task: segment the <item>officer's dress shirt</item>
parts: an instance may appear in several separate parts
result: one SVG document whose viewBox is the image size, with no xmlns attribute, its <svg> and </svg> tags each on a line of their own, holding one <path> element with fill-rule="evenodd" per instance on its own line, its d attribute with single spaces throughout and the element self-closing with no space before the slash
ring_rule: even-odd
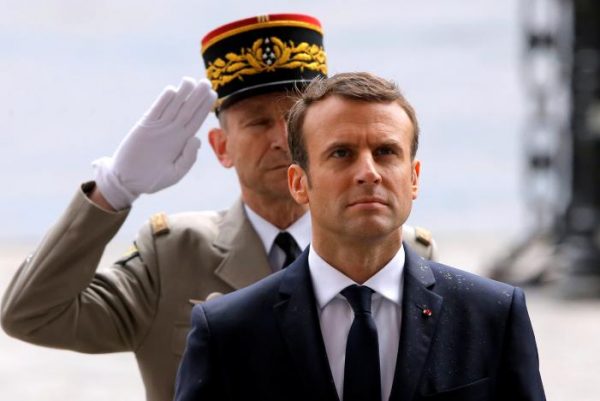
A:
<svg viewBox="0 0 600 401">
<path fill-rule="evenodd" d="M 343 387 L 346 343 L 348 335 L 354 316 L 351 306 L 340 293 L 346 287 L 357 283 L 324 261 L 311 246 L 308 258 L 309 267 L 316 298 L 321 330 L 331 371 L 339 398 L 343 399 Z M 403 272 L 405 259 L 404 248 L 402 247 L 388 264 L 363 284 L 375 291 L 372 297 L 372 312 L 377 328 L 379 348 L 381 379 L 382 400 L 388 400 L 391 392 L 394 375 L 400 336 Z"/>
<path fill-rule="evenodd" d="M 253 227 L 259 236 L 263 244 L 268 257 L 268 261 L 273 272 L 280 270 L 286 258 L 284 251 L 274 244 L 276 236 L 282 231 L 288 232 L 294 239 L 298 245 L 301 251 L 305 249 L 310 242 L 311 234 L 311 228 L 310 213 L 307 212 L 290 226 L 284 230 L 278 228 L 254 212 L 251 208 L 244 204 L 245 212 Z"/>
</svg>

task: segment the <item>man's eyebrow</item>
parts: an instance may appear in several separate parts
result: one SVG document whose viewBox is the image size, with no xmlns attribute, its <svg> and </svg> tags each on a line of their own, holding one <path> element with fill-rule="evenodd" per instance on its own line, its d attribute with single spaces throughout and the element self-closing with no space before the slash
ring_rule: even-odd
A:
<svg viewBox="0 0 600 401">
<path fill-rule="evenodd" d="M 265 112 L 264 108 L 258 107 L 253 107 L 247 109 L 240 113 L 240 114 L 239 118 L 240 122 L 246 122 L 253 119 L 257 118 L 261 118 L 266 116 L 269 115 Z"/>
<path fill-rule="evenodd" d="M 401 141 L 398 140 L 394 138 L 387 138 L 387 139 L 377 144 L 378 147 L 384 146 L 395 147 L 401 148 L 403 146 Z"/>
<path fill-rule="evenodd" d="M 355 145 L 348 141 L 342 140 L 334 140 L 334 141 L 327 144 L 322 152 L 323 153 L 328 153 L 335 149 L 342 148 L 351 148 L 355 147 Z"/>
</svg>

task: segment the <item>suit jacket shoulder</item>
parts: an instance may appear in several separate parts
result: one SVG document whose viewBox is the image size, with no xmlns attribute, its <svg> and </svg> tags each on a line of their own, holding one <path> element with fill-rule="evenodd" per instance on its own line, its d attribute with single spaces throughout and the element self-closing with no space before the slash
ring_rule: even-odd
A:
<svg viewBox="0 0 600 401">
<path fill-rule="evenodd" d="M 197 305 L 196 309 L 202 307 L 208 319 L 213 327 L 218 327 L 224 330 L 232 330 L 243 327 L 244 330 L 252 330 L 252 325 L 258 325 L 256 317 L 263 313 L 269 313 L 280 299 L 279 291 L 285 270 L 275 273 L 249 286 L 224 295 L 201 305 Z"/>
<path fill-rule="evenodd" d="M 477 299 L 480 307 L 483 308 L 502 305 L 509 308 L 515 288 L 511 285 L 480 276 L 470 272 L 446 265 L 429 261 L 428 265 L 431 269 L 435 278 L 435 291 L 441 295 L 447 294 L 454 296 L 459 294 L 463 295 L 457 300 L 463 300 L 467 302 Z"/>
<path fill-rule="evenodd" d="M 399 359 L 404 361 L 396 370 L 398 385 L 393 388 L 392 395 L 398 399 L 424 399 L 499 400 L 503 399 L 534 400 L 545 400 L 540 376 L 537 350 L 522 290 L 518 288 L 439 263 L 424 260 L 408 249 L 405 276 L 400 352 Z"/>
<path fill-rule="evenodd" d="M 315 301 L 306 262 L 307 250 L 297 260 L 285 269 L 245 288 L 194 307 L 192 315 L 192 328 L 179 372 L 176 399 L 180 401 L 197 399 L 216 400 L 260 399 L 267 401 L 284 399 L 294 401 L 309 399 L 317 401 L 337 399 L 320 332 Z"/>
</svg>

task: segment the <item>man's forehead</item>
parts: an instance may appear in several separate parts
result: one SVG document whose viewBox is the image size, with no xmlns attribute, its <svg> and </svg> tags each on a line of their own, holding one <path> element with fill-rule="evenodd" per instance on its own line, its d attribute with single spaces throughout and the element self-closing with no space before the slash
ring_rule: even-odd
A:
<svg viewBox="0 0 600 401">
<path fill-rule="evenodd" d="M 339 147 L 356 148 L 365 147 L 373 149 L 383 146 L 390 146 L 398 148 L 405 148 L 407 141 L 402 133 L 395 131 L 381 131 L 371 132 L 367 134 L 342 130 L 334 133 L 328 136 L 322 136 L 318 141 L 311 141 L 312 147 L 316 152 L 328 151 L 326 150 Z"/>
<path fill-rule="evenodd" d="M 357 100 L 334 95 L 329 96 L 310 105 L 307 109 L 304 121 L 304 125 L 317 129 L 322 129 L 325 122 L 333 123 L 335 127 L 328 127 L 328 129 L 333 128 L 340 130 L 341 132 L 368 125 L 381 127 L 384 131 L 395 126 L 398 128 L 401 126 L 412 130 L 412 123 L 408 115 L 402 106 L 397 101 L 384 102 Z"/>
<path fill-rule="evenodd" d="M 412 122 L 403 108 L 396 102 L 376 102 L 348 99 L 343 97 L 331 96 L 311 105 L 307 111 L 304 123 L 304 135 L 308 153 L 326 151 L 332 147 L 343 146 L 355 147 L 364 145 L 373 148 L 384 146 L 391 146 L 408 149 L 414 134 Z M 365 106 L 367 107 L 354 108 L 353 106 Z"/>
</svg>

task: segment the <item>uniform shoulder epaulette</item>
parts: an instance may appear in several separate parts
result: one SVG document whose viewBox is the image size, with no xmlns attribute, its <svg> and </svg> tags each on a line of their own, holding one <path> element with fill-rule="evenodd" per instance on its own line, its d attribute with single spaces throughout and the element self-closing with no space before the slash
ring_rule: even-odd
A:
<svg viewBox="0 0 600 401">
<path fill-rule="evenodd" d="M 425 246 L 430 246 L 432 242 L 432 233 L 428 230 L 424 228 L 420 227 L 415 227 L 415 235 L 416 241 L 424 245 Z"/>
<path fill-rule="evenodd" d="M 151 228 L 153 236 L 156 236 L 168 233 L 170 230 L 166 213 L 161 212 L 155 214 L 151 216 L 150 221 Z"/>
<path fill-rule="evenodd" d="M 137 247 L 137 244 L 134 242 L 127 250 L 125 253 L 116 263 L 122 266 L 124 266 L 131 260 L 137 257 L 140 257 L 140 253 Z"/>
</svg>

